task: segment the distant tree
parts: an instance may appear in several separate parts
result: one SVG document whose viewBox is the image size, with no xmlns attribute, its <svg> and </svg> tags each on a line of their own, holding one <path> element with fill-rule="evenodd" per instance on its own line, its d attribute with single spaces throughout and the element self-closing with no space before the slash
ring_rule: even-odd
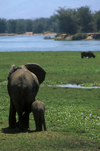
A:
<svg viewBox="0 0 100 151">
<path fill-rule="evenodd" d="M 47 31 L 54 32 L 58 32 L 59 31 L 58 20 L 55 16 L 56 15 L 52 16 L 49 18 L 42 18 L 36 19 L 33 21 L 33 25 L 32 29 L 33 33 L 43 33 Z"/>
<path fill-rule="evenodd" d="M 27 19 L 26 22 L 26 31 L 28 32 L 32 32 L 32 25 L 33 23 L 31 19 Z"/>
<path fill-rule="evenodd" d="M 38 33 L 42 33 L 44 28 L 42 24 L 43 23 L 39 23 L 37 27 L 37 29 Z"/>
<path fill-rule="evenodd" d="M 96 11 L 98 12 L 95 12 L 94 17 L 97 29 L 98 32 L 100 32 L 100 11 Z"/>
<path fill-rule="evenodd" d="M 49 23 L 49 31 L 58 33 L 60 31 L 59 27 L 59 23 L 58 18 L 54 15 L 52 16 L 51 16 L 49 20 L 50 20 L 51 24 L 51 26 Z"/>
<path fill-rule="evenodd" d="M 0 17 L 0 33 L 5 33 L 6 31 L 6 19 L 1 19 Z"/>
<path fill-rule="evenodd" d="M 57 17 L 59 21 L 59 25 L 62 31 L 63 32 L 69 34 L 73 34 L 77 33 L 78 28 L 77 25 L 76 10 L 72 9 L 59 8 L 59 10 L 57 10 L 57 12 L 56 17 Z"/>
<path fill-rule="evenodd" d="M 46 30 L 47 26 L 46 28 L 48 19 L 46 18 L 38 18 L 40 19 L 35 19 L 33 22 L 33 33 L 42 33 Z"/>
<path fill-rule="evenodd" d="M 16 25 L 17 21 L 15 20 L 8 20 L 8 22 L 7 26 L 8 24 L 7 28 L 7 32 L 10 33 L 16 33 Z"/>
<path fill-rule="evenodd" d="M 22 34 L 26 32 L 26 23 L 24 19 L 18 19 L 16 25 L 16 33 L 18 34 Z"/>
<path fill-rule="evenodd" d="M 43 24 L 44 26 L 43 21 L 45 19 L 41 18 L 39 19 L 35 19 L 33 22 L 32 29 L 34 34 L 35 33 L 41 33 L 43 30 Z M 43 19 L 43 20 L 42 21 L 42 19 Z M 41 20 L 41 21 L 40 22 L 40 20 Z M 40 28 L 40 29 L 39 30 L 39 28 Z"/>
<path fill-rule="evenodd" d="M 83 32 L 87 32 L 85 33 L 89 32 L 93 32 L 94 30 L 94 24 L 93 15 L 90 9 L 90 7 L 86 6 L 85 7 L 81 7 L 77 9 L 78 24 L 80 27 L 80 31 Z"/>
</svg>

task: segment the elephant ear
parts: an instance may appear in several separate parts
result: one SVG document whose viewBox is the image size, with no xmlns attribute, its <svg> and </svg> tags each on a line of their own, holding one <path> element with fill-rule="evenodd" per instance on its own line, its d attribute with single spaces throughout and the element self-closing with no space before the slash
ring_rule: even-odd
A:
<svg viewBox="0 0 100 151">
<path fill-rule="evenodd" d="M 14 71 L 15 73 L 16 67 L 15 65 L 12 65 L 9 71 L 8 76 L 8 81 L 9 79 L 9 78 Z"/>
<path fill-rule="evenodd" d="M 25 65 L 27 69 L 36 75 L 39 81 L 39 84 L 41 84 L 45 79 L 46 72 L 45 71 L 40 65 L 34 63 L 30 63 Z"/>
</svg>

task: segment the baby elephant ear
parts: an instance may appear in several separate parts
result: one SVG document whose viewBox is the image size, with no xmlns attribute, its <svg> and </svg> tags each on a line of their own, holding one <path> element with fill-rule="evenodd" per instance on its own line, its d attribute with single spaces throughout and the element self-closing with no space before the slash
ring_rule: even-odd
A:
<svg viewBox="0 0 100 151">
<path fill-rule="evenodd" d="M 10 76 L 14 71 L 15 73 L 16 67 L 15 65 L 14 65 L 12 65 L 9 71 L 8 76 L 8 81 Z"/>
<path fill-rule="evenodd" d="M 29 64 L 27 64 L 25 65 L 27 69 L 36 75 L 39 81 L 39 84 L 41 84 L 45 79 L 46 72 L 45 71 L 40 65 L 33 63 Z"/>
</svg>

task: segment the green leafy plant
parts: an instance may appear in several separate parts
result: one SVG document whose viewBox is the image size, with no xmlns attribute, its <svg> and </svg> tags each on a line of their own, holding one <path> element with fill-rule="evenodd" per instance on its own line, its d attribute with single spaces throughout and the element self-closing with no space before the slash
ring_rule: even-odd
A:
<svg viewBox="0 0 100 151">
<path fill-rule="evenodd" d="M 87 38 L 87 34 L 85 33 L 78 33 L 74 35 L 73 34 L 72 40 L 79 40 L 86 39 Z"/>
</svg>

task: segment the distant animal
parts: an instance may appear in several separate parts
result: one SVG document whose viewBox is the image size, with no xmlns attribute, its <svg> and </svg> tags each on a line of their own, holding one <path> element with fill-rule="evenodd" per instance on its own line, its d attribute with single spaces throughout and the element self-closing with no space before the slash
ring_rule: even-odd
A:
<svg viewBox="0 0 100 151">
<path fill-rule="evenodd" d="M 44 126 L 44 130 L 46 131 L 46 127 L 45 118 L 44 112 L 45 114 L 45 106 L 43 102 L 37 100 L 33 102 L 31 106 L 31 110 L 33 114 L 36 126 L 36 131 L 42 131 L 42 124 Z"/>
<path fill-rule="evenodd" d="M 81 58 L 87 57 L 91 58 L 91 57 L 95 58 L 96 57 L 93 53 L 92 51 L 82 51 L 81 54 Z"/>
</svg>

